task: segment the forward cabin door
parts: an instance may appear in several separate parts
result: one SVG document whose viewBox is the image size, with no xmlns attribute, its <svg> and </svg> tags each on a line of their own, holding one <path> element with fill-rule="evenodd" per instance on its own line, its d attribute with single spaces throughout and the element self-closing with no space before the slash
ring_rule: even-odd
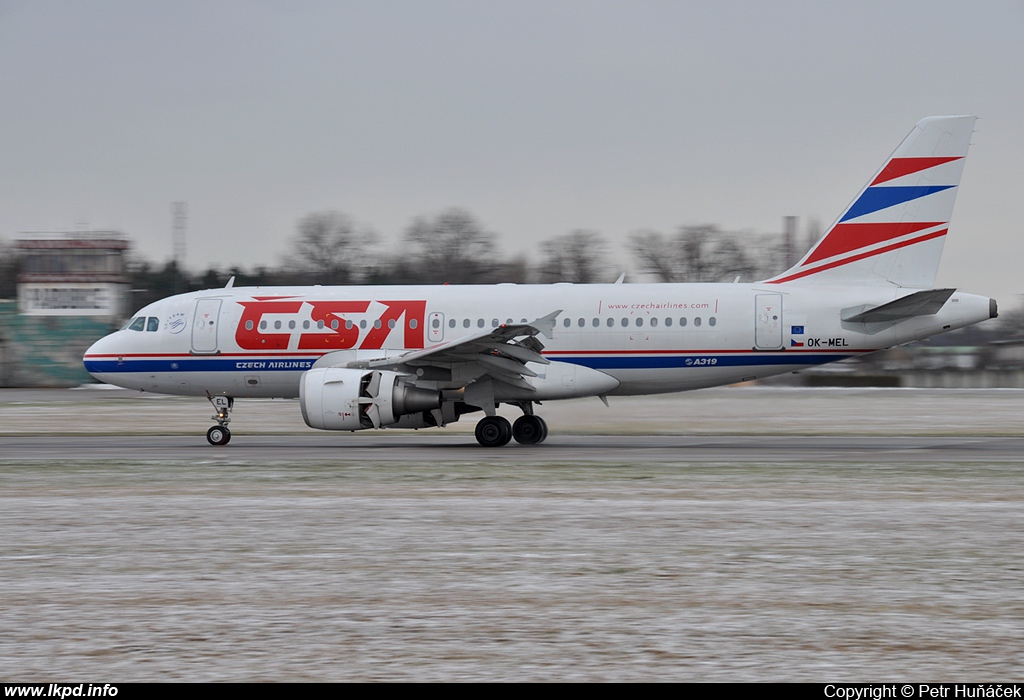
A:
<svg viewBox="0 0 1024 700">
<path fill-rule="evenodd" d="M 192 352 L 202 354 L 214 354 L 218 352 L 218 325 L 222 299 L 206 298 L 197 300 L 193 323 L 192 340 Z"/>
<path fill-rule="evenodd" d="M 755 349 L 762 350 L 778 350 L 783 348 L 783 327 L 782 294 L 756 294 L 755 299 Z"/>
</svg>

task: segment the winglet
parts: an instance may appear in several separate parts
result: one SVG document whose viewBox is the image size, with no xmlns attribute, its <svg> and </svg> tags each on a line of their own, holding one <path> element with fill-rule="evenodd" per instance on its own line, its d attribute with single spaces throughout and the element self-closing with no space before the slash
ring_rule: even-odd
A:
<svg viewBox="0 0 1024 700">
<path fill-rule="evenodd" d="M 532 327 L 549 339 L 553 337 L 553 333 L 556 318 L 561 314 L 563 310 L 559 309 L 543 317 L 538 319 L 527 325 Z"/>
</svg>

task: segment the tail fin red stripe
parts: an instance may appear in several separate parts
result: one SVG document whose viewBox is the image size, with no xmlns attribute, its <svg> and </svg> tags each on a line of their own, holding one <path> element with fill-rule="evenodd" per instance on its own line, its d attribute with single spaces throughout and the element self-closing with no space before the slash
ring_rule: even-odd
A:
<svg viewBox="0 0 1024 700">
<path fill-rule="evenodd" d="M 943 229 L 938 231 L 869 251 L 810 269 L 804 269 L 798 272 L 779 278 L 768 280 L 768 283 L 780 283 L 787 282 L 864 259 L 944 236 L 948 233 L 948 229 Z"/>
<path fill-rule="evenodd" d="M 922 157 L 892 158 L 869 186 L 875 185 L 910 174 L 928 169 L 945 163 L 961 159 L 964 156 L 956 156 L 952 157 Z"/>
<path fill-rule="evenodd" d="M 897 223 L 842 223 L 835 226 L 829 234 L 804 262 L 805 265 L 810 263 L 897 238 L 929 228 L 942 225 L 947 222 L 899 222 Z"/>
</svg>

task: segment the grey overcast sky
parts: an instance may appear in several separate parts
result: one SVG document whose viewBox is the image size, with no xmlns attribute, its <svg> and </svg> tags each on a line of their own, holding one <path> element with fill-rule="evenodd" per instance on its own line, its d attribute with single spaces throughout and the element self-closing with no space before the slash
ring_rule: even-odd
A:
<svg viewBox="0 0 1024 700">
<path fill-rule="evenodd" d="M 505 254 L 532 253 L 538 241 L 579 228 L 597 229 L 616 245 L 638 228 L 671 231 L 680 224 L 715 223 L 726 229 L 778 231 L 784 214 L 828 226 L 921 116 L 972 112 L 979 116 L 938 283 L 995 296 L 1008 305 L 1020 291 L 1024 236 L 1012 212 L 1024 190 L 1024 4 L 1019 0 L 704 1 L 606 0 L 378 0 L 370 1 L 0 0 L 0 237 L 9 241 L 23 231 L 113 227 L 131 236 L 140 255 L 159 263 L 171 257 L 171 201 L 189 203 L 187 266 L 277 264 L 299 219 L 309 212 L 337 208 L 377 230 L 391 248 L 413 217 L 462 206 L 498 235 Z"/>
</svg>

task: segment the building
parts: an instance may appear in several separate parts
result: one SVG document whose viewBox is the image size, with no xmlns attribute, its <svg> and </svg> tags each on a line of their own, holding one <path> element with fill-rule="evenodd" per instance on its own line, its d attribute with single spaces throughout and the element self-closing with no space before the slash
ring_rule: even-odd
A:
<svg viewBox="0 0 1024 700">
<path fill-rule="evenodd" d="M 82 367 L 82 355 L 91 343 L 117 326 L 129 311 L 130 287 L 124 257 L 131 244 L 122 233 L 109 231 L 26 233 L 13 243 L 18 259 L 17 300 L 0 300 L 0 386 L 73 386 L 92 380 Z"/>
</svg>

